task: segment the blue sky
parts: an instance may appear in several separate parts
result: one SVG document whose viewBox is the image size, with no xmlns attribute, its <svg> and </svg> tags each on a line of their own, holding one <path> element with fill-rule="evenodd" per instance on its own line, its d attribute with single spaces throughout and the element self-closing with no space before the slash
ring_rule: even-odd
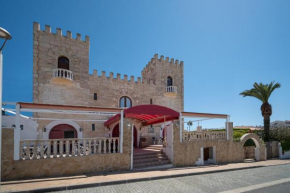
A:
<svg viewBox="0 0 290 193">
<path fill-rule="evenodd" d="M 32 66 L 33 62 L 32 37 L 32 27 L 33 21 L 39 22 L 43 30 L 46 23 L 51 26 L 54 33 L 57 27 L 61 28 L 65 35 L 67 30 L 72 31 L 74 38 L 77 32 L 81 34 L 83 39 L 85 35 L 90 36 L 90 73 L 94 70 L 118 73 L 137 76 L 141 76 L 141 71 L 155 53 L 184 61 L 185 111 L 230 114 L 234 125 L 262 125 L 263 121 L 260 110 L 261 103 L 255 98 L 244 98 L 238 95 L 241 91 L 251 88 L 254 82 L 268 83 L 275 80 L 281 83 L 282 87 L 274 92 L 270 99 L 273 109 L 272 121 L 290 119 L 290 10 L 290 1 L 245 0 L 239 1 L 197 1 L 150 0 L 146 1 L 136 0 L 113 1 L 109 0 L 99 1 L 61 1 L 57 0 L 43 1 L 18 1 L 10 0 L 1 2 L 0 13 L 0 26 L 9 31 L 14 38 L 6 44 L 4 51 L 4 62 L 3 101 L 32 101 Z"/>
</svg>

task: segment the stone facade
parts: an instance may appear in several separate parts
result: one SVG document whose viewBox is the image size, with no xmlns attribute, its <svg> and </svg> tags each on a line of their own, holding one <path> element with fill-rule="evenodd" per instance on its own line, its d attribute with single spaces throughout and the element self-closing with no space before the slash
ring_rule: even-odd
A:
<svg viewBox="0 0 290 193">
<path fill-rule="evenodd" d="M 111 71 L 108 76 L 103 70 L 99 76 L 97 70 L 93 70 L 93 74 L 89 74 L 89 53 L 90 41 L 87 35 L 84 41 L 78 33 L 76 39 L 72 38 L 72 33 L 68 31 L 65 37 L 61 29 L 57 29 L 55 34 L 51 32 L 51 27 L 46 25 L 44 31 L 40 30 L 40 25 L 34 22 L 33 33 L 33 102 L 37 103 L 71 105 L 107 107 L 119 107 L 119 101 L 122 96 L 126 96 L 130 98 L 133 106 L 151 103 L 168 107 L 178 111 L 183 111 L 184 107 L 183 68 L 183 63 L 177 60 L 161 57 L 156 54 L 142 71 L 142 80 L 139 76 L 136 81 L 134 76 L 130 76 L 124 75 L 122 79 L 120 73 L 115 77 Z M 57 82 L 53 81 L 53 70 L 58 68 L 58 58 L 63 56 L 69 59 L 69 69 L 73 74 L 73 80 L 70 85 L 65 82 Z M 107 134 L 104 127 L 100 124 L 96 122 L 92 122 L 88 123 L 78 122 L 78 124 L 83 124 L 84 133 L 84 137 L 88 136 L 92 137 Z M 169 75 L 173 80 L 173 86 L 177 86 L 177 92 L 173 95 L 166 95 L 167 78 Z M 33 116 L 40 117 L 51 117 L 68 119 L 72 116 L 59 115 L 52 115 L 36 113 Z M 47 121 L 38 121 L 39 126 L 40 133 L 47 123 Z M 98 125 L 95 132 L 90 132 L 92 123 Z M 94 100 L 94 93 L 97 93 L 97 100 Z M 73 116 L 76 120 L 81 118 L 78 116 Z"/>
<path fill-rule="evenodd" d="M 61 176 L 78 175 L 92 173 L 101 173 L 114 171 L 129 170 L 131 162 L 131 129 L 127 128 L 128 120 L 124 119 L 124 138 L 123 153 L 106 154 L 102 154 L 83 156 L 70 157 L 56 158 L 44 159 L 26 160 L 22 160 L 14 161 L 13 158 L 14 134 L 14 130 L 9 128 L 4 128 L 2 132 L 2 180 L 23 179 L 33 178 Z"/>
</svg>

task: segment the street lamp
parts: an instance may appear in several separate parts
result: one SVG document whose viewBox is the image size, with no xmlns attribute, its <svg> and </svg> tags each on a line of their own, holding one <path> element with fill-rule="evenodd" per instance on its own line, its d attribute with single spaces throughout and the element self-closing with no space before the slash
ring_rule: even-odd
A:
<svg viewBox="0 0 290 193">
<path fill-rule="evenodd" d="M 0 183 L 1 181 L 1 166 L 2 160 L 1 156 L 2 152 L 2 88 L 3 70 L 3 60 L 2 51 L 7 41 L 8 40 L 12 39 L 12 37 L 9 32 L 4 29 L 0 27 L 0 39 L 4 39 L 4 43 L 2 45 L 0 49 L 0 107 L 1 111 L 0 122 Z"/>
</svg>

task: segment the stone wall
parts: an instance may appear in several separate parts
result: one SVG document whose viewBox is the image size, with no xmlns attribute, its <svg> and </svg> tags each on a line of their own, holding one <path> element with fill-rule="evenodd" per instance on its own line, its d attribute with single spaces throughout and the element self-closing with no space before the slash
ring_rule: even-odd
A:
<svg viewBox="0 0 290 193">
<path fill-rule="evenodd" d="M 202 156 L 200 151 L 201 147 L 207 148 L 208 147 L 216 147 L 216 163 L 218 164 L 229 163 L 244 162 L 244 157 L 243 142 L 235 142 L 228 140 L 214 140 L 194 141 L 190 141 L 180 142 L 179 125 L 178 121 L 175 121 L 174 124 L 174 131 L 173 129 L 174 139 L 173 145 L 174 163 L 172 163 L 176 166 L 194 166 L 198 160 Z M 260 153 L 260 161 L 265 160 L 265 146 L 261 144 Z"/>
<path fill-rule="evenodd" d="M 45 177 L 65 176 L 72 175 L 78 175 L 92 173 L 108 172 L 113 171 L 129 170 L 131 161 L 131 129 L 127 129 L 128 122 L 125 118 L 124 123 L 124 140 L 123 153 L 111 154 L 102 154 L 86 156 L 82 156 L 63 158 L 40 159 L 34 160 L 24 160 L 14 161 L 13 156 L 14 136 L 13 129 L 3 129 L 2 136 L 2 171 L 1 169 L 2 180 L 23 179 Z"/>
</svg>

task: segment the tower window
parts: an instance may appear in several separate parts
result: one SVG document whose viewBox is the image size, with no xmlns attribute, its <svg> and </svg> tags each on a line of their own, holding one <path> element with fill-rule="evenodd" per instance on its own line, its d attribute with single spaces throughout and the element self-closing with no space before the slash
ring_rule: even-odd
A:
<svg viewBox="0 0 290 193">
<path fill-rule="evenodd" d="M 69 59 L 65 57 L 59 57 L 58 60 L 58 68 L 69 70 Z"/>
<path fill-rule="evenodd" d="M 132 102 L 130 98 L 126 96 L 122 96 L 124 97 L 121 97 L 119 103 L 119 107 L 123 107 L 127 108 L 132 107 Z"/>
<path fill-rule="evenodd" d="M 167 86 L 173 86 L 173 81 L 171 77 L 169 75 L 167 78 Z"/>
<path fill-rule="evenodd" d="M 94 93 L 94 100 L 97 100 L 97 93 Z"/>
</svg>

